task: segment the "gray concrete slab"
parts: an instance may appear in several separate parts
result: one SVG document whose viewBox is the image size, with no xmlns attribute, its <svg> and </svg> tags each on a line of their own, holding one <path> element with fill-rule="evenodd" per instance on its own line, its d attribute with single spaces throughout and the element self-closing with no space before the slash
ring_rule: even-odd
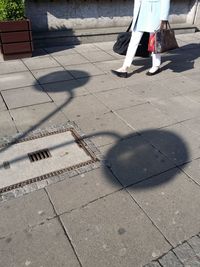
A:
<svg viewBox="0 0 200 267">
<path fill-rule="evenodd" d="M 87 63 L 89 62 L 85 57 L 79 54 L 68 54 L 70 55 L 65 55 L 53 56 L 54 59 L 62 66 L 66 66 L 77 65 Z M 80 67 L 81 69 L 81 66 Z"/>
<path fill-rule="evenodd" d="M 182 122 L 165 128 L 160 131 L 155 135 L 150 132 L 143 132 L 142 134 L 146 140 L 152 144 L 178 166 L 182 164 L 190 161 L 200 156 L 200 148 L 199 150 L 200 142 L 200 136 L 192 130 L 188 128 L 185 124 L 187 122 Z"/>
<path fill-rule="evenodd" d="M 121 117 L 129 124 L 134 128 L 140 131 L 148 128 L 153 129 L 159 128 L 170 125 L 176 122 L 174 118 L 173 118 L 161 111 L 156 107 L 155 107 L 150 103 L 146 103 L 144 104 L 143 104 L 128 108 L 121 110 L 116 111 L 119 116 Z"/>
<path fill-rule="evenodd" d="M 32 128 L 37 129 L 41 129 L 54 125 L 59 125 L 67 122 L 68 119 L 66 117 L 54 103 L 43 103 L 45 104 L 41 104 L 33 106 L 25 107 L 13 110 L 10 111 L 12 116 L 13 117 L 19 131 L 24 131 L 32 129 Z"/>
<path fill-rule="evenodd" d="M 120 139 L 123 139 L 125 135 L 126 136 L 130 134 L 134 135 L 135 131 L 132 129 L 126 124 L 117 116 L 114 113 L 111 112 L 104 114 L 94 114 L 94 116 L 89 116 L 89 113 L 88 115 L 84 117 L 76 118 L 75 121 L 80 127 L 85 134 L 93 141 L 96 146 L 101 146 L 113 143 Z"/>
<path fill-rule="evenodd" d="M 9 61 L 1 62 L 0 65 L 0 74 L 4 74 L 13 73 L 17 72 L 26 71 L 28 70 L 26 66 L 25 66 L 21 60 L 11 60 L 13 61 Z"/>
<path fill-rule="evenodd" d="M 200 103 L 200 90 L 192 92 L 191 93 L 185 94 L 185 98 L 186 97 L 192 100 L 192 101 Z"/>
<path fill-rule="evenodd" d="M 180 168 L 198 184 L 200 185 L 200 159 L 195 159 L 197 160 L 194 160 L 184 165 L 180 166 Z"/>
<path fill-rule="evenodd" d="M 75 246 L 83 266 L 130 266 L 137 267 L 147 263 L 152 259 L 157 258 L 169 249 L 169 245 L 157 229 L 153 226 L 151 222 L 125 191 L 120 191 L 90 204 L 82 209 L 67 213 L 61 216 L 61 219 L 68 233 L 70 238 Z"/>
<path fill-rule="evenodd" d="M 128 90 L 128 88 L 118 88 L 120 89 L 115 89 L 107 91 L 96 93 L 95 92 L 96 97 L 112 110 L 124 109 L 125 108 L 137 105 L 143 103 L 148 100 L 143 98 L 143 95 L 136 95 L 135 92 Z M 123 94 L 123 98 L 122 96 Z"/>
<path fill-rule="evenodd" d="M 83 55 L 86 58 L 91 62 L 101 62 L 105 61 L 114 60 L 115 58 L 106 52 L 104 51 L 99 50 L 101 51 L 99 51 L 91 52 L 90 50 L 89 54 L 87 50 L 87 52 L 80 52 L 82 56 Z"/>
<path fill-rule="evenodd" d="M 190 119 L 191 118 L 198 117 L 200 113 L 200 103 L 196 102 L 195 102 L 189 98 L 187 98 L 184 96 L 176 96 L 168 99 L 159 99 L 153 100 L 151 101 L 152 105 L 161 111 L 166 114 L 177 122 L 179 122 Z"/>
<path fill-rule="evenodd" d="M 79 54 L 80 52 L 82 53 L 95 52 L 102 51 L 101 48 L 100 48 L 94 44 L 92 43 L 85 43 L 87 44 L 77 45 L 75 47 L 75 52 L 76 50 Z"/>
<path fill-rule="evenodd" d="M 123 60 L 121 60 L 117 59 L 119 60 L 114 60 L 106 61 L 102 62 L 94 63 L 94 65 L 101 69 L 104 73 L 110 73 L 111 68 L 112 69 L 116 69 L 123 64 Z"/>
<path fill-rule="evenodd" d="M 37 84 L 37 82 L 33 75 L 29 72 L 28 71 L 26 72 L 20 72 L 16 73 L 6 74 L 0 76 L 0 88 L 1 92 L 3 90 L 11 89 L 28 86 Z"/>
<path fill-rule="evenodd" d="M 0 114 L 0 126 L 1 124 L 0 131 L 0 137 L 8 137 L 16 134 L 17 132 L 17 130 L 13 121 L 12 120 L 12 119 L 8 111 L 1 111 Z"/>
<path fill-rule="evenodd" d="M 111 50 L 112 49 L 115 42 L 113 41 L 109 41 L 111 42 L 104 42 L 98 43 L 94 43 L 94 45 L 101 49 L 105 51 Z"/>
<path fill-rule="evenodd" d="M 10 267 L 35 266 L 44 266 L 53 267 L 58 266 L 75 267 L 79 267 L 80 265 L 64 232 L 57 219 L 48 221 L 44 224 L 39 225 L 33 228 L 28 228 L 23 231 L 19 231 L 15 233 L 4 239 L 0 239 L 1 259 L 1 265 L 5 267 Z"/>
<path fill-rule="evenodd" d="M 87 82 L 88 79 L 87 79 L 83 81 L 77 80 L 73 80 L 58 82 L 53 83 L 45 84 L 42 85 L 43 88 L 54 101 L 55 102 L 59 104 L 62 103 L 69 101 L 69 99 L 78 96 L 87 95 L 91 93 L 84 87 L 84 83 Z"/>
<path fill-rule="evenodd" d="M 165 173 L 150 179 L 141 183 L 140 187 L 134 186 L 128 190 L 130 193 L 137 202 L 153 221 L 155 224 L 170 242 L 174 246 L 175 246 L 194 235 L 200 231 L 200 224 L 199 226 L 200 215 L 197 211 L 200 204 L 200 188 L 194 183 L 182 172 L 177 172 L 174 177 L 174 169 Z M 146 190 L 142 190 L 143 186 Z"/>
<path fill-rule="evenodd" d="M 85 80 L 88 78 L 79 79 L 83 81 L 85 85 L 84 85 L 86 89 L 92 93 L 96 92 L 105 91 L 113 89 L 119 88 L 117 84 L 116 83 L 115 78 L 114 80 L 111 76 L 104 74 L 106 75 L 102 75 L 90 77 L 90 79 L 89 80 Z"/>
<path fill-rule="evenodd" d="M 57 67 L 61 65 L 52 57 L 50 56 L 45 56 L 43 57 L 39 57 L 23 59 L 24 64 L 30 69 L 28 70 L 36 70 L 45 68 L 46 70 L 46 68 Z"/>
<path fill-rule="evenodd" d="M 91 63 L 86 63 L 88 64 L 81 64 L 81 66 L 79 65 L 67 66 L 64 68 L 72 74 L 75 78 L 82 78 L 91 76 L 100 75 L 104 74 L 104 72 L 98 68 L 98 67 Z M 82 72 L 80 71 L 81 69 L 83 70 Z"/>
<path fill-rule="evenodd" d="M 74 47 L 75 46 L 58 46 L 54 47 L 49 47 L 45 48 L 45 51 L 53 56 L 60 55 L 77 54 L 77 52 Z"/>
<path fill-rule="evenodd" d="M 5 202 L 1 203 L 0 206 L 1 217 L 0 222 L 0 239 L 18 231 L 23 231 L 24 229 L 38 225 L 46 221 L 46 220 L 55 216 L 52 206 L 49 200 L 47 195 L 44 190 L 39 190 L 36 192 L 34 192 L 19 198 Z"/>
<path fill-rule="evenodd" d="M 161 173 L 175 166 L 162 154 L 152 146 L 148 143 L 140 136 L 132 136 L 128 135 L 125 140 L 117 142 L 111 145 L 102 147 L 101 150 L 103 153 L 105 159 L 109 165 L 112 171 L 119 180 L 124 186 L 128 186 L 150 177 L 156 174 Z M 153 131 L 149 131 L 156 136 L 158 132 L 151 130 Z"/>
<path fill-rule="evenodd" d="M 4 111 L 7 110 L 6 106 L 4 102 L 1 94 L 0 95 L 0 111 Z"/>
<path fill-rule="evenodd" d="M 99 169 L 93 170 L 84 174 L 79 175 L 72 178 L 67 178 L 63 181 L 49 186 L 46 188 L 53 204 L 57 214 L 61 214 L 65 212 L 68 212 L 74 209 L 78 209 L 102 197 L 112 193 L 120 189 L 121 185 L 117 181 L 113 175 L 106 169 L 101 168 Z M 114 179 L 114 183 L 112 185 L 109 181 Z"/>
<path fill-rule="evenodd" d="M 61 67 L 57 67 L 55 68 L 51 68 L 32 71 L 32 73 L 37 80 L 39 84 L 51 83 L 56 82 L 70 80 L 74 79 L 73 78 L 73 77 L 68 71 Z"/>
<path fill-rule="evenodd" d="M 9 109 L 12 109 L 27 106 L 43 103 L 50 102 L 52 102 L 52 100 L 44 91 L 39 85 L 34 85 L 36 86 L 32 86 L 15 89 L 5 90 L 7 91 L 2 91 L 1 93 Z"/>
<path fill-rule="evenodd" d="M 108 113 L 109 111 L 109 109 L 100 102 L 95 96 L 91 95 L 87 95 L 85 96 L 81 96 L 73 98 L 69 104 L 65 105 L 62 109 L 63 113 L 71 120 L 80 120 L 86 117 L 88 118 L 93 117 L 93 118 L 102 114 Z"/>
</svg>

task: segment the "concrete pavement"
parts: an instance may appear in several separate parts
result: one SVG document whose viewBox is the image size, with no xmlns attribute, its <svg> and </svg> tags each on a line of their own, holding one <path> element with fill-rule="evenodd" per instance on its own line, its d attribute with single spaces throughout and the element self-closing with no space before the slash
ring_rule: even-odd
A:
<svg viewBox="0 0 200 267">
<path fill-rule="evenodd" d="M 73 47 L 55 47 L 36 50 L 33 58 L 4 62 L 0 61 L 0 144 L 7 142 L 11 137 L 23 132 L 28 135 L 33 131 L 41 131 L 53 125 L 58 127 L 73 120 L 85 135 L 85 138 L 91 140 L 101 153 L 102 159 L 98 166 L 70 176 L 62 174 L 62 179 L 53 176 L 54 183 L 49 184 L 44 180 L 42 185 L 32 185 L 32 191 L 24 189 L 24 194 L 19 194 L 17 190 L 15 196 L 9 192 L 0 196 L 0 250 L 1 254 L 0 267 L 19 267 L 23 266 L 44 267 L 76 267 L 111 266 L 115 267 L 162 266 L 200 266 L 200 217 L 199 213 L 200 201 L 200 80 L 200 33 L 177 35 L 180 48 L 163 56 L 162 72 L 158 75 L 151 77 L 144 75 L 151 64 L 150 59 L 137 59 L 133 64 L 131 77 L 123 79 L 112 76 L 109 70 L 119 67 L 124 58 L 112 52 L 112 42 L 103 43 L 85 44 Z"/>
</svg>

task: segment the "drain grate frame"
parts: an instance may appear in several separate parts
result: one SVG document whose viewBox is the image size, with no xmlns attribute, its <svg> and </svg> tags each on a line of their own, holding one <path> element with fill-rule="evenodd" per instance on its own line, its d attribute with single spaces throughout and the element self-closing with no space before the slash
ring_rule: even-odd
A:
<svg viewBox="0 0 200 267">
<path fill-rule="evenodd" d="M 8 147 L 15 144 L 24 142 L 37 139 L 48 136 L 53 135 L 54 135 L 70 131 L 75 140 L 74 140 L 78 145 L 80 147 L 84 150 L 86 154 L 90 156 L 91 159 L 87 161 L 77 164 L 71 166 L 66 168 L 61 169 L 39 176 L 8 186 L 0 189 L 0 194 L 15 190 L 19 190 L 19 189 L 32 184 L 33 183 L 39 182 L 55 176 L 59 176 L 65 173 L 76 171 L 87 166 L 91 165 L 91 166 L 100 161 L 99 157 L 96 155 L 98 150 L 91 141 L 92 140 L 85 139 L 79 134 L 80 130 L 75 124 L 76 128 L 76 130 L 73 123 L 73 126 L 67 127 L 55 128 L 48 130 L 42 130 L 42 132 L 38 133 L 34 133 L 31 135 L 25 138 L 20 138 L 12 140 L 9 143 L 0 145 L 0 149 Z M 41 152 L 41 150 L 37 151 L 34 152 Z"/>
</svg>

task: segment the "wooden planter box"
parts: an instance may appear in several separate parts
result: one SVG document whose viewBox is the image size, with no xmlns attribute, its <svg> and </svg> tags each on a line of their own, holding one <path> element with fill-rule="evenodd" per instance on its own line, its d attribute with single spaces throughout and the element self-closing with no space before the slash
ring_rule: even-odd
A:
<svg viewBox="0 0 200 267">
<path fill-rule="evenodd" d="M 15 59 L 27 57 L 31 57 L 32 55 L 33 49 L 32 34 L 30 21 L 27 19 L 23 19 L 25 20 L 15 21 L 6 21 L 0 22 L 0 33 L 1 53 L 3 54 L 3 58 L 6 60 L 11 59 Z"/>
</svg>

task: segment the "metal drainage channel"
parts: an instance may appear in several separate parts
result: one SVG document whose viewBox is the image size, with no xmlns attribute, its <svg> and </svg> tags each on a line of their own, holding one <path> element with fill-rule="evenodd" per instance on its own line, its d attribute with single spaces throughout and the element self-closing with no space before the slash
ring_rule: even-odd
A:
<svg viewBox="0 0 200 267">
<path fill-rule="evenodd" d="M 99 161 L 99 160 L 93 152 L 92 152 L 83 139 L 73 128 L 68 128 L 70 129 L 64 129 L 56 130 L 52 132 L 38 134 L 30 137 L 12 141 L 11 143 L 0 145 L 0 149 L 19 143 L 37 139 L 47 136 L 53 135 L 70 131 L 79 147 L 83 149 L 86 153 L 88 155 L 91 157 L 91 160 L 86 161 L 69 167 L 54 171 L 40 176 L 29 179 L 25 181 L 14 184 L 0 189 L 0 193 L 4 193 L 24 186 L 29 185 L 36 182 L 44 180 L 57 175 L 60 175 L 69 171 L 72 171 L 79 168 L 90 165 L 91 164 Z M 32 163 L 33 162 L 47 158 L 51 157 L 50 151 L 48 149 L 44 150 L 41 150 L 28 154 L 29 159 Z M 4 168 L 10 168 L 10 166 L 9 162 L 4 162 L 3 165 Z"/>
</svg>

